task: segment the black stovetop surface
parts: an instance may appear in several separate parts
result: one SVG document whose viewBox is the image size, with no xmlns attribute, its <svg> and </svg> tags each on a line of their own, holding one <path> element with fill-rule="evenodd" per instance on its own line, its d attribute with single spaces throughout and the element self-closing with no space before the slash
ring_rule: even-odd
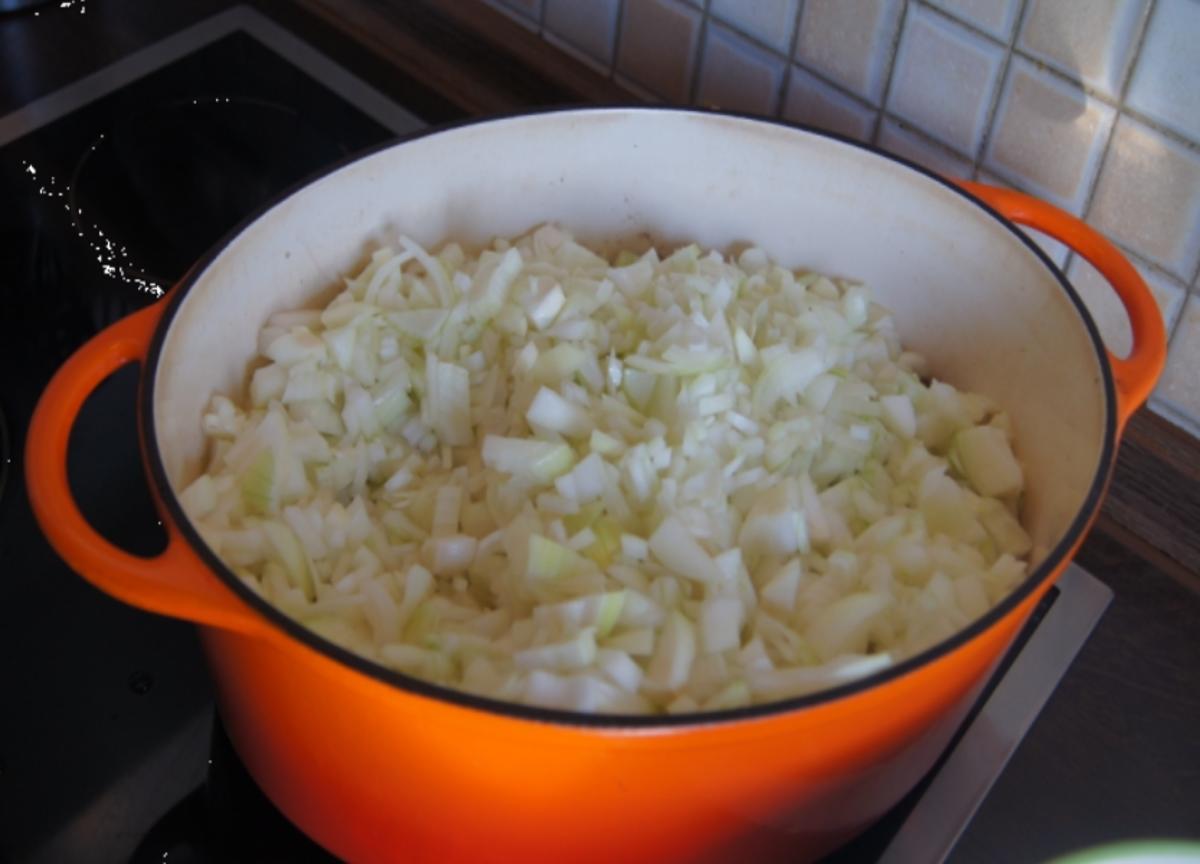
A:
<svg viewBox="0 0 1200 864">
<path fill-rule="evenodd" d="M 111 860 L 128 854 L 130 830 L 171 806 L 161 782 L 138 777 L 138 766 L 211 708 L 211 689 L 192 626 L 133 610 L 90 587 L 55 555 L 36 526 L 26 496 L 20 462 L 26 428 L 38 395 L 65 358 L 102 327 L 151 302 L 236 223 L 298 181 L 335 161 L 395 135 L 245 32 L 235 32 L 0 148 L 0 409 L 9 433 L 7 480 L 0 489 L 0 675 L 4 694 L 0 719 L 0 861 L 50 860 L 79 853 L 78 860 Z M 136 367 L 119 370 L 88 400 L 71 437 L 70 478 L 82 511 L 102 534 L 133 553 L 154 554 L 164 540 L 142 473 L 135 422 Z"/>
</svg>

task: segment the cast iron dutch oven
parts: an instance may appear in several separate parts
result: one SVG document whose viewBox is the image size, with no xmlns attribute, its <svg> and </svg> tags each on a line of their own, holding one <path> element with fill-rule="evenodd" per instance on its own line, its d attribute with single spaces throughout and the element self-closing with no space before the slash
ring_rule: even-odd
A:
<svg viewBox="0 0 1200 864">
<path fill-rule="evenodd" d="M 851 142 L 789 126 L 724 114 L 652 108 L 571 110 L 475 122 L 406 140 L 343 165 L 284 197 L 212 251 L 166 298 L 96 335 L 61 368 L 41 399 L 27 439 L 28 487 L 41 528 L 65 560 L 93 584 L 134 606 L 197 623 L 215 681 L 221 715 L 241 758 L 269 798 L 316 842 L 350 861 L 798 861 L 816 857 L 843 842 L 891 807 L 932 765 L 988 672 L 1079 545 L 1100 506 L 1124 424 L 1151 392 L 1165 358 L 1164 328 L 1154 300 L 1130 263 L 1085 224 L 1041 202 L 1012 192 L 945 180 Z M 251 592 L 207 549 L 176 497 L 205 462 L 200 417 L 210 393 L 243 388 L 259 327 L 273 311 L 319 302 L 370 247 L 401 231 L 424 243 L 486 241 L 554 220 L 589 241 L 647 232 L 666 244 L 689 241 L 716 248 L 754 241 L 780 262 L 863 280 L 892 311 L 905 344 L 926 355 L 935 376 L 994 398 L 1011 414 L 1028 481 L 1022 516 L 1040 551 L 1025 582 L 971 627 L 888 670 L 827 692 L 739 710 L 670 717 L 591 716 L 488 701 L 422 682 L 356 657 L 294 623 Z M 66 473 L 67 438 L 84 398 L 113 370 L 130 361 L 143 364 L 140 427 L 146 466 L 170 542 L 154 559 L 137 558 L 107 543 L 84 521 L 70 495 Z M 1025 223 L 1070 245 L 1108 279 L 1129 313 L 1134 348 L 1124 360 L 1109 355 L 1075 290 L 1013 223 Z"/>
</svg>

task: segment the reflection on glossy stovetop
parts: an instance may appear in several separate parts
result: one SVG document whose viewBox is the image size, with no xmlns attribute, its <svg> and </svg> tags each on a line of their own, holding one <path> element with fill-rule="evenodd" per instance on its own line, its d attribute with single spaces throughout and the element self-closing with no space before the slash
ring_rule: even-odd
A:
<svg viewBox="0 0 1200 864">
<path fill-rule="evenodd" d="M 0 501 L 0 676 L 7 709 L 0 713 L 0 861 L 124 861 L 145 829 L 203 777 L 203 754 L 187 731 L 208 714 L 212 694 L 193 627 L 136 611 L 93 589 L 64 565 L 46 544 L 29 509 L 18 459 L 34 403 L 53 372 L 76 347 L 107 324 L 154 301 L 206 249 L 258 207 L 313 172 L 395 134 L 244 32 L 235 32 L 0 148 L 0 300 L 1 413 L 8 420 L 13 461 Z M 131 366 L 117 372 L 86 402 L 70 441 L 70 482 L 82 510 L 99 532 L 129 551 L 149 556 L 163 548 L 163 535 L 142 474 L 135 419 L 138 369 Z"/>
</svg>

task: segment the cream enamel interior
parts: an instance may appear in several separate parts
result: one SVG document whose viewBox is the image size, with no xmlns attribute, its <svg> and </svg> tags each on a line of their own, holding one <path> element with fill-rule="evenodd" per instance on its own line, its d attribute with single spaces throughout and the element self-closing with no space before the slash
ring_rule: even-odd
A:
<svg viewBox="0 0 1200 864">
<path fill-rule="evenodd" d="M 478 244 L 498 235 L 515 235 L 545 221 L 557 221 L 590 243 L 647 232 L 664 246 L 689 241 L 720 249 L 753 241 L 785 266 L 806 267 L 863 281 L 895 315 L 904 344 L 926 355 L 934 376 L 993 397 L 1012 414 L 1028 481 L 1024 520 L 1043 552 L 1056 543 L 1081 507 L 1101 465 L 1106 399 L 1098 356 L 1080 313 L 1044 263 L 997 220 L 952 190 L 904 166 L 857 147 L 811 133 L 747 119 L 664 110 L 600 109 L 519 117 L 460 127 L 403 143 L 346 166 L 297 192 L 250 225 L 201 272 L 170 324 L 153 387 L 156 438 L 171 485 L 178 491 L 200 471 L 206 451 L 199 418 L 212 392 L 242 395 L 259 327 L 273 311 L 322 304 L 340 288 L 340 277 L 399 231 L 431 247 L 449 240 Z"/>
</svg>

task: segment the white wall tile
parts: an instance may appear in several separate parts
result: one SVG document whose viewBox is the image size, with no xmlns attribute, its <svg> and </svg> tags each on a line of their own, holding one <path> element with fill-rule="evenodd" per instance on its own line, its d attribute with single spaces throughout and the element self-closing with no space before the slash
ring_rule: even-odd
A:
<svg viewBox="0 0 1200 864">
<path fill-rule="evenodd" d="M 1125 308 L 1108 282 L 1082 256 L 1076 256 L 1073 260 L 1067 276 L 1080 295 L 1097 325 L 1106 347 L 1119 358 L 1127 356 L 1131 347 L 1131 332 Z M 1137 267 L 1139 271 L 1158 303 L 1165 325 L 1169 331 L 1179 313 L 1186 292 L 1183 286 L 1147 268 Z"/>
<path fill-rule="evenodd" d="M 1195 432 L 1200 426 L 1200 295 L 1193 293 L 1187 302 L 1169 351 L 1166 369 L 1155 392 L 1156 397 L 1164 400 L 1173 408 L 1191 420 L 1190 426 Z"/>
<path fill-rule="evenodd" d="M 1149 0 L 1029 0 L 1017 46 L 1037 59 L 1112 96 L 1116 96 L 1131 55 L 1138 26 Z"/>
<path fill-rule="evenodd" d="M 1195 141 L 1200 141 L 1200 4 L 1192 0 L 1158 0 L 1149 23 L 1146 37 L 1132 77 L 1126 101 L 1129 105 Z"/>
<path fill-rule="evenodd" d="M 900 0 L 807 0 L 802 11 L 795 58 L 804 66 L 821 74 L 875 104 L 882 99 L 891 48 L 902 10 Z"/>
<path fill-rule="evenodd" d="M 874 128 L 877 110 L 857 100 L 800 68 L 793 67 L 788 85 L 786 102 L 781 113 L 785 119 L 841 134 L 862 141 L 868 140 Z"/>
<path fill-rule="evenodd" d="M 1004 57 L 1002 47 L 937 14 L 918 6 L 910 5 L 896 58 L 887 109 L 904 120 L 966 154 L 975 155 L 979 146 Z"/>
<path fill-rule="evenodd" d="M 619 5 L 619 0 L 545 0 L 546 5 L 543 24 L 546 31 L 558 37 L 590 58 L 605 66 L 611 65 Z"/>
<path fill-rule="evenodd" d="M 708 34 L 704 39 L 704 64 L 700 71 L 700 88 L 696 93 L 696 101 L 705 106 L 765 115 L 774 114 L 779 104 L 780 85 L 784 82 L 784 59 L 761 48 L 735 32 L 714 24 L 708 24 Z"/>
<path fill-rule="evenodd" d="M 712 15 L 780 52 L 785 53 L 790 49 L 796 18 L 798 0 L 724 0 L 712 0 L 710 10 Z"/>
<path fill-rule="evenodd" d="M 771 116 L 775 112 L 785 64 L 780 56 L 762 49 L 732 31 L 718 25 L 710 24 L 707 33 L 697 100 L 701 105 Z"/>
<path fill-rule="evenodd" d="M 1183 280 L 1190 280 L 1200 259 L 1200 154 L 1125 116 L 1117 120 L 1108 154 L 1100 174 L 1088 221 L 1098 228 Z"/>
<path fill-rule="evenodd" d="M 1014 58 L 1010 64 L 984 162 L 989 169 L 1030 191 L 1077 214 L 1081 212 L 1094 179 L 1116 113 L 1111 107 L 1086 95 L 1082 89 L 1051 74 L 1020 58 Z"/>
<path fill-rule="evenodd" d="M 929 4 L 935 6 L 952 15 L 975 26 L 1001 41 L 1007 43 L 1011 35 L 1019 9 L 1019 0 L 926 0 Z"/>
<path fill-rule="evenodd" d="M 671 102 L 682 103 L 687 101 L 700 30 L 700 15 L 694 8 L 672 0 L 625 0 L 616 70 L 637 84 Z"/>
<path fill-rule="evenodd" d="M 878 141 L 879 146 L 884 150 L 916 163 L 934 172 L 949 178 L 965 179 L 970 177 L 972 169 L 970 162 L 958 156 L 906 129 L 900 124 L 890 119 L 885 119 L 882 124 Z"/>
</svg>

